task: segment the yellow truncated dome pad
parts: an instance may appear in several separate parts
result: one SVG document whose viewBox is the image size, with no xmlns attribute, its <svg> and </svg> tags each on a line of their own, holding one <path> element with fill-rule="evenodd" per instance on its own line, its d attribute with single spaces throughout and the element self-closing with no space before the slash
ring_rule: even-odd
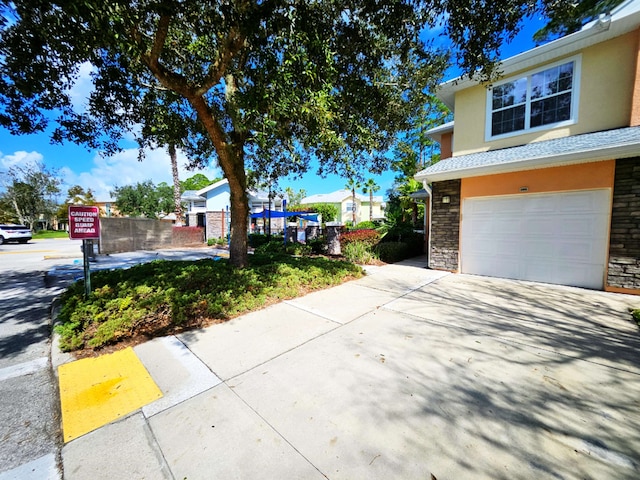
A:
<svg viewBox="0 0 640 480">
<path fill-rule="evenodd" d="M 88 358 L 58 366 L 64 441 L 67 442 L 109 423 L 145 405 L 162 397 L 162 393 L 131 347 L 117 352 L 95 358 Z"/>
</svg>

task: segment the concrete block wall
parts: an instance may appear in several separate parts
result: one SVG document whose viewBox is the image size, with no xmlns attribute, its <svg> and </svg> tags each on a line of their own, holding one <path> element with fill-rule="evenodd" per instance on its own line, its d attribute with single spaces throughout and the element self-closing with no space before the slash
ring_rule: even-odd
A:
<svg viewBox="0 0 640 480">
<path fill-rule="evenodd" d="M 101 226 L 100 253 L 104 254 L 142 250 L 149 250 L 163 248 L 171 248 L 173 239 L 172 232 L 173 226 L 171 222 L 148 219 L 121 217 L 100 218 Z"/>
<path fill-rule="evenodd" d="M 435 269 L 457 271 L 459 266 L 459 251 L 461 191 L 461 179 L 432 183 L 432 190 L 431 245 L 429 260 L 429 266 Z M 443 203 L 442 200 L 445 195 L 449 197 L 450 203 Z"/>
<path fill-rule="evenodd" d="M 607 282 L 607 286 L 612 287 L 636 290 L 640 289 L 640 156 L 628 159 L 616 160 L 616 164 L 613 197 Z"/>
</svg>

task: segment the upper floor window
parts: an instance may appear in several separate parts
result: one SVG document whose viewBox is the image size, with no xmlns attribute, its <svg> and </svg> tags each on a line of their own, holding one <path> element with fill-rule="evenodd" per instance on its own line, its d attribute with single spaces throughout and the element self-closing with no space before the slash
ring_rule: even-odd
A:
<svg viewBox="0 0 640 480">
<path fill-rule="evenodd" d="M 348 202 L 346 205 L 346 211 L 349 212 L 356 212 L 357 210 L 357 206 L 356 204 L 352 202 Z"/>
<path fill-rule="evenodd" d="M 526 132 L 526 131 L 553 127 L 575 122 L 577 115 L 578 84 L 579 70 L 579 58 L 575 58 L 569 61 L 564 61 L 542 69 L 534 71 L 527 75 L 519 78 L 507 80 L 495 85 L 488 93 L 488 110 L 489 116 L 487 137 L 491 138 Z"/>
</svg>

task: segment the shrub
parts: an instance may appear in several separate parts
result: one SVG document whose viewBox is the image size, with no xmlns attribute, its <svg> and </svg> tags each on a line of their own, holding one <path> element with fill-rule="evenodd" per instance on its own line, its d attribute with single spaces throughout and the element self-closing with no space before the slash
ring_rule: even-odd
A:
<svg viewBox="0 0 640 480">
<path fill-rule="evenodd" d="M 370 245 L 365 242 L 354 241 L 346 243 L 342 249 L 342 253 L 345 258 L 346 259 L 351 262 L 364 265 L 369 264 L 378 259 L 377 256 Z"/>
<path fill-rule="evenodd" d="M 268 242 L 265 242 L 256 247 L 255 248 L 254 253 L 262 254 L 266 254 L 281 253 L 285 252 L 284 239 L 278 240 L 272 240 Z"/>
<path fill-rule="evenodd" d="M 357 230 L 341 233 L 340 239 L 341 247 L 343 248 L 350 243 L 356 242 L 363 243 L 369 246 L 369 247 L 373 247 L 378 242 L 380 238 L 380 234 L 376 230 L 370 229 L 364 229 L 362 230 Z"/>
<path fill-rule="evenodd" d="M 208 321 L 221 321 L 283 299 L 292 298 L 312 290 L 328 287 L 362 275 L 362 271 L 357 265 L 323 258 L 293 257 L 282 254 L 263 255 L 255 253 L 249 256 L 249 267 L 242 269 L 232 268 L 226 260 L 174 261 L 158 261 L 135 266 L 127 270 L 99 271 L 92 274 L 93 291 L 88 299 L 84 299 L 84 286 L 81 281 L 71 285 L 62 295 L 59 319 L 62 323 L 54 328 L 61 334 L 61 348 L 67 351 L 86 347 L 97 348 L 140 334 L 151 336 L 164 335 L 177 329 L 200 326 Z"/>
<path fill-rule="evenodd" d="M 312 253 L 321 255 L 322 254 L 326 254 L 328 247 L 325 238 L 321 237 L 313 240 L 307 240 L 307 245 L 311 246 Z"/>
<path fill-rule="evenodd" d="M 403 242 L 381 242 L 374 248 L 380 260 L 389 263 L 397 262 L 413 256 L 410 246 Z"/>
<path fill-rule="evenodd" d="M 631 311 L 632 316 L 638 325 L 640 326 L 640 309 L 635 309 Z"/>
<path fill-rule="evenodd" d="M 309 245 L 298 243 L 289 243 L 286 247 L 286 253 L 292 255 L 299 255 L 297 256 L 306 255 L 310 255 L 312 252 L 312 247 Z"/>
<path fill-rule="evenodd" d="M 362 221 L 355 226 L 356 229 L 374 229 L 376 228 L 376 224 L 372 221 Z"/>
<path fill-rule="evenodd" d="M 256 248 L 267 243 L 269 241 L 269 237 L 265 234 L 249 234 L 248 237 L 248 242 L 250 247 Z"/>
<path fill-rule="evenodd" d="M 406 244 L 408 250 L 406 259 L 414 256 L 423 255 L 425 246 L 424 243 L 424 234 L 422 233 L 416 232 L 410 229 L 399 229 L 397 230 L 392 230 L 383 236 L 380 243 L 398 243 L 398 242 Z"/>
</svg>

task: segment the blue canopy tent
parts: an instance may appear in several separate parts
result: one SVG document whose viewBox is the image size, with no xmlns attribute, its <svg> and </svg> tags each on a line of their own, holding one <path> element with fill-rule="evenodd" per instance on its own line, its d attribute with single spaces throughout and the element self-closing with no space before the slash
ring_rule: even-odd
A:
<svg viewBox="0 0 640 480">
<path fill-rule="evenodd" d="M 319 222 L 318 215 L 314 212 L 278 211 L 264 209 L 263 211 L 251 214 L 249 218 L 277 218 L 298 217 L 308 221 Z"/>
</svg>

